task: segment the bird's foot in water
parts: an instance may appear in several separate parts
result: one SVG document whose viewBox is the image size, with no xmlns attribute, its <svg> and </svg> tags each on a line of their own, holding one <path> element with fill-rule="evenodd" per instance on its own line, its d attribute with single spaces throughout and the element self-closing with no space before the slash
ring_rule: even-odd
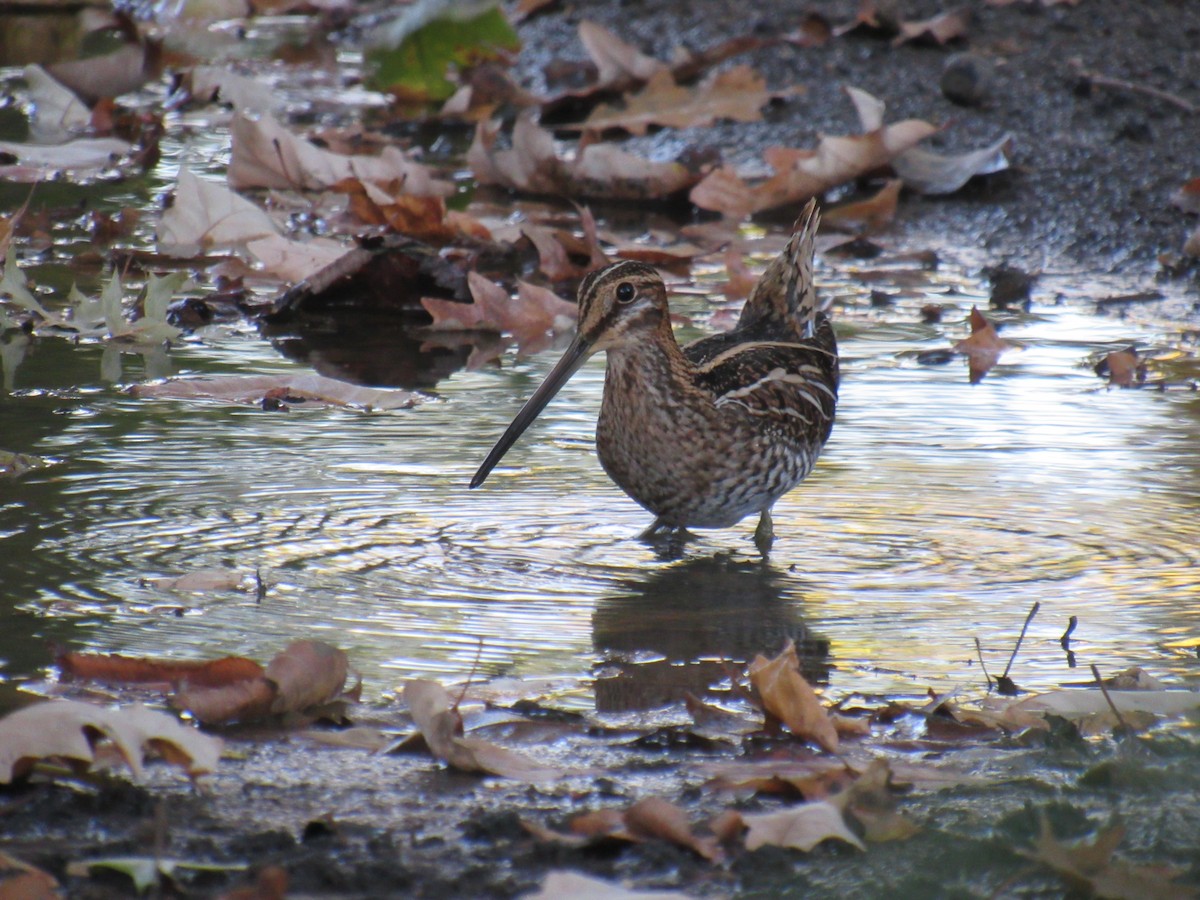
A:
<svg viewBox="0 0 1200 900">
<path fill-rule="evenodd" d="M 761 514 L 754 536 L 754 544 L 764 559 L 767 559 L 774 542 L 773 522 L 769 510 L 764 510 Z"/>
<path fill-rule="evenodd" d="M 682 556 L 683 548 L 688 541 L 695 539 L 695 535 L 689 532 L 682 526 L 668 524 L 656 519 L 654 523 L 640 534 L 638 539 L 654 548 L 660 557 L 667 559 L 676 559 Z"/>
</svg>

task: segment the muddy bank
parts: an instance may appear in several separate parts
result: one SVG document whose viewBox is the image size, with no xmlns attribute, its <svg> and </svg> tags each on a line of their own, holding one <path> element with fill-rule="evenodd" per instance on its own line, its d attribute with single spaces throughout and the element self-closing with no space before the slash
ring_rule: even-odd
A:
<svg viewBox="0 0 1200 900">
<path fill-rule="evenodd" d="M 1169 195 L 1200 171 L 1200 115 L 1152 94 L 1090 84 L 1085 72 L 1168 93 L 1200 107 L 1200 6 L 1181 0 L 1134 5 L 1116 0 L 1084 0 L 1078 6 L 1018 3 L 998 8 L 975 2 L 967 39 L 942 46 L 920 41 L 892 47 L 890 35 L 860 28 L 817 47 L 771 46 L 739 57 L 763 73 L 772 87 L 801 84 L 806 92 L 776 104 L 764 122 L 665 132 L 633 143 L 665 156 L 678 152 L 681 143 L 718 148 L 728 162 L 761 165 L 761 150 L 773 144 L 811 148 L 821 133 L 846 134 L 858 129 L 854 111 L 841 88 L 855 85 L 887 102 L 889 120 L 918 117 L 946 127 L 930 144 L 948 152 L 983 146 L 1009 133 L 1014 137 L 1013 171 L 973 181 L 967 188 L 945 198 L 906 194 L 891 233 L 940 236 L 1028 268 L 1061 271 L 1079 267 L 1092 272 L 1157 271 L 1159 254 L 1177 254 L 1196 222 L 1168 204 Z M 601 22 L 644 51 L 665 58 L 676 44 L 701 49 L 748 30 L 764 35 L 794 32 L 810 4 L 780 3 L 750 10 L 745 4 L 718 0 L 691 4 L 683 24 L 673 4 L 638 2 L 591 4 L 537 17 L 522 26 L 524 75 L 536 83 L 539 66 L 555 58 L 584 56 L 574 31 L 582 18 Z M 966 50 L 976 57 L 987 75 L 981 103 L 965 106 L 947 99 L 940 86 L 947 59 Z M 854 21 L 857 2 L 834 2 L 812 7 L 834 25 Z M 891 4 L 913 21 L 942 11 L 937 3 Z M 1194 265 L 1185 276 L 1194 288 L 1198 283 Z"/>
</svg>

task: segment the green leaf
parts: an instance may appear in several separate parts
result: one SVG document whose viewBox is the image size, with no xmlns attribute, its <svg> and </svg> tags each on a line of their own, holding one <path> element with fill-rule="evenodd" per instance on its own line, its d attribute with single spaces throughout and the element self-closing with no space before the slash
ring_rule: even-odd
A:
<svg viewBox="0 0 1200 900">
<path fill-rule="evenodd" d="M 451 67 L 461 69 L 503 56 L 505 51 L 518 50 L 521 42 L 500 9 L 494 7 L 470 18 L 455 22 L 447 9 L 437 17 L 406 34 L 401 28 L 398 41 L 368 49 L 366 57 L 371 87 L 397 94 L 407 99 L 426 101 L 443 101 L 454 93 L 456 85 L 447 78 Z"/>
</svg>

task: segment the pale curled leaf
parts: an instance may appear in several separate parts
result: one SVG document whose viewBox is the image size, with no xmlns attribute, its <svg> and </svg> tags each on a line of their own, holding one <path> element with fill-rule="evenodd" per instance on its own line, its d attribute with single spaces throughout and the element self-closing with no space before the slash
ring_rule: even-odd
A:
<svg viewBox="0 0 1200 900">
<path fill-rule="evenodd" d="M 29 101 L 32 107 L 30 117 L 30 135 L 35 142 L 42 144 L 51 144 L 64 142 L 74 135 L 87 129 L 91 120 L 91 112 L 76 94 L 58 81 L 39 65 L 27 65 L 22 74 L 28 86 Z"/>
<path fill-rule="evenodd" d="M 275 714 L 298 711 L 328 702 L 342 693 L 348 672 L 348 660 L 344 651 L 320 641 L 303 640 L 294 642 L 274 657 L 265 669 L 265 677 L 276 686 L 276 694 L 270 711 Z"/>
<path fill-rule="evenodd" d="M 221 751 L 222 741 L 182 725 L 171 716 L 138 705 L 114 710 L 75 701 L 59 700 L 35 704 L 16 711 L 0 720 L 0 783 L 11 783 L 19 763 L 49 758 L 65 758 L 87 763 L 95 761 L 91 735 L 96 733 L 111 741 L 136 778 L 142 776 L 143 755 L 150 746 L 160 745 L 169 747 L 173 760 L 180 761 L 189 775 L 194 777 L 214 770 Z"/>
<path fill-rule="evenodd" d="M 390 410 L 411 408 L 422 400 L 421 395 L 409 391 L 364 387 L 313 374 L 279 374 L 281 375 L 212 376 L 133 385 L 129 391 L 137 398 L 187 400 L 199 399 L 258 405 L 272 398 L 283 404 L 308 403 L 320 405 L 340 406 L 365 410 Z"/>
<path fill-rule="evenodd" d="M 1000 172 L 1009 168 L 1014 136 L 1007 133 L 992 144 L 979 149 L 958 154 L 940 154 L 915 146 L 892 160 L 893 168 L 906 187 L 925 194 L 936 195 L 952 193 L 962 188 L 972 177 Z"/>
<path fill-rule="evenodd" d="M 742 814 L 742 819 L 748 830 L 745 836 L 745 845 L 748 850 L 754 850 L 764 846 L 775 846 L 798 849 L 808 852 L 825 840 L 834 839 L 843 841 L 862 850 L 866 849 L 865 845 L 847 826 L 840 810 L 829 802 L 819 801 L 799 805 L 773 813 L 759 814 Z"/>
<path fill-rule="evenodd" d="M 173 256 L 190 257 L 218 248 L 240 247 L 253 240 L 277 234 L 278 229 L 269 216 L 254 204 L 220 184 L 200 179 L 187 168 L 181 168 L 172 205 L 164 212 L 157 231 L 159 251 Z"/>
</svg>

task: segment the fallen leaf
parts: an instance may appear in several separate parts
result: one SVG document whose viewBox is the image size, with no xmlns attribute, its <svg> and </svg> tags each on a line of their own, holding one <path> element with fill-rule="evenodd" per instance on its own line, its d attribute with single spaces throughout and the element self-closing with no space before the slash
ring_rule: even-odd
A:
<svg viewBox="0 0 1200 900">
<path fill-rule="evenodd" d="M 722 860 L 725 855 L 713 836 L 699 836 L 694 833 L 685 812 L 674 804 L 660 797 L 649 797 L 634 803 L 624 814 L 625 825 L 633 832 L 658 838 L 691 850 L 703 858 L 714 862 Z"/>
<path fill-rule="evenodd" d="M 54 657 L 63 679 L 89 680 L 110 684 L 173 684 L 185 681 L 194 686 L 209 687 L 262 677 L 263 669 L 258 663 L 239 657 L 228 657 L 212 660 L 171 660 L 124 656 L 120 654 L 103 654 L 60 652 Z"/>
<path fill-rule="evenodd" d="M 277 865 L 266 865 L 257 872 L 253 885 L 235 888 L 220 895 L 216 900 L 285 900 L 289 879 L 285 869 Z"/>
<path fill-rule="evenodd" d="M 839 738 L 827 712 L 814 691 L 801 674 L 794 644 L 790 639 L 781 653 L 771 661 L 760 655 L 749 665 L 749 677 L 766 711 L 784 723 L 798 739 L 815 741 L 823 750 L 833 753 L 838 750 Z"/>
<path fill-rule="evenodd" d="M 993 325 L 973 305 L 970 316 L 971 336 L 956 343 L 953 347 L 954 351 L 967 357 L 969 368 L 969 379 L 971 384 L 979 383 L 1000 357 L 1011 345 L 999 338 Z"/>
<path fill-rule="evenodd" d="M 247 241 L 244 248 L 262 265 L 263 271 L 291 283 L 298 283 L 323 270 L 352 251 L 336 241 L 320 238 L 304 241 L 292 240 L 276 234 Z"/>
<path fill-rule="evenodd" d="M 321 190 L 347 178 L 383 184 L 400 181 L 406 193 L 418 196 L 447 196 L 455 192 L 452 184 L 437 177 L 433 169 L 411 159 L 397 147 L 389 146 L 377 157 L 343 155 L 324 150 L 292 133 L 269 115 L 254 119 L 238 113 L 231 123 L 232 150 L 226 178 L 234 190 L 256 187 L 303 190 Z"/>
<path fill-rule="evenodd" d="M 1188 237 L 1181 251 L 1184 255 L 1192 257 L 1200 257 L 1200 226 Z"/>
<path fill-rule="evenodd" d="M 764 156 L 777 174 L 752 186 L 726 165 L 716 169 L 691 190 L 690 199 L 698 206 L 738 218 L 775 207 L 795 205 L 834 187 L 888 165 L 894 158 L 937 130 L 935 126 L 919 120 L 907 120 L 884 126 L 883 121 L 884 103 L 855 87 L 846 90 L 855 106 L 865 133 L 855 136 L 835 137 L 823 136 L 814 150 L 769 147 Z"/>
<path fill-rule="evenodd" d="M 39 65 L 27 65 L 22 73 L 28 88 L 28 97 L 31 108 L 29 116 L 30 139 L 39 144 L 56 144 L 61 143 L 86 130 L 91 122 L 91 112 L 75 93 L 55 79 Z"/>
<path fill-rule="evenodd" d="M 0 896 L 5 900 L 59 900 L 62 896 L 58 881 L 48 873 L 0 850 Z"/>
<path fill-rule="evenodd" d="M 883 230 L 894 218 L 903 182 L 898 179 L 891 179 L 873 196 L 867 199 L 822 211 L 821 223 L 863 233 L 870 233 Z"/>
<path fill-rule="evenodd" d="M 342 697 L 348 670 L 348 661 L 345 652 L 322 642 L 302 640 L 293 642 L 275 656 L 260 676 L 213 687 L 204 687 L 189 683 L 172 697 L 172 705 L 179 709 L 186 709 L 202 722 L 213 724 L 235 721 L 250 721 L 306 711 Z"/>
<path fill-rule="evenodd" d="M 764 78 L 745 65 L 712 74 L 693 88 L 677 84 L 670 71 L 658 70 L 640 91 L 626 96 L 620 104 L 599 104 L 582 124 L 570 127 L 600 131 L 619 128 L 636 135 L 644 135 L 651 125 L 676 128 L 703 127 L 722 119 L 741 122 L 751 122 L 761 120 L 761 108 L 773 99 L 795 93 L 795 89 L 780 91 L 768 91 Z"/>
<path fill-rule="evenodd" d="M 535 123 L 529 112 L 519 116 L 513 129 L 511 146 L 505 150 L 498 147 L 499 121 L 479 122 L 466 160 L 480 183 L 499 185 L 508 189 L 538 194 L 619 199 L 657 199 L 675 194 L 694 184 L 699 178 L 678 162 L 656 162 L 637 156 L 608 143 L 591 143 L 581 146 L 573 156 L 559 156 L 552 134 Z"/>
<path fill-rule="evenodd" d="M 54 78 L 87 101 L 93 103 L 102 98 L 113 98 L 137 90 L 149 80 L 151 73 L 147 64 L 147 47 L 139 43 L 128 42 L 109 53 L 78 59 L 70 59 L 51 64 L 47 69 Z"/>
<path fill-rule="evenodd" d="M 850 816 L 862 826 L 866 840 L 876 842 L 906 840 L 920 831 L 920 827 L 899 813 L 896 808 L 896 793 L 890 767 L 885 760 L 876 758 L 872 760 L 858 778 L 845 790 L 833 796 L 828 802 Z"/>
<path fill-rule="evenodd" d="M 448 692 L 438 683 L 422 679 L 411 679 L 405 683 L 404 697 L 415 722 L 434 756 L 461 771 L 496 775 L 522 781 L 537 782 L 557 779 L 563 775 L 562 771 L 545 766 L 509 750 L 479 739 L 460 736 L 462 727 L 461 719 L 451 702 Z"/>
<path fill-rule="evenodd" d="M 178 379 L 163 382 L 136 384 L 129 389 L 132 396 L 143 399 L 214 400 L 255 405 L 289 406 L 304 403 L 355 408 L 370 411 L 408 409 L 424 399 L 415 392 L 359 386 L 314 374 L 277 374 L 279 375 L 214 376 Z"/>
<path fill-rule="evenodd" d="M 79 138 L 58 144 L 45 145 L 0 141 L 0 155 L 12 157 L 15 163 L 0 165 L 0 179 L 24 183 L 49 181 L 62 172 L 74 179 L 98 174 L 103 170 L 115 167 L 127 159 L 133 148 L 129 142 L 113 137 Z"/>
<path fill-rule="evenodd" d="M 951 41 L 966 37 L 971 18 L 971 11 L 969 7 L 964 6 L 944 11 L 928 19 L 900 22 L 900 34 L 893 39 L 892 46 L 898 46 L 910 41 L 925 40 L 941 45 Z"/>
<path fill-rule="evenodd" d="M 277 692 L 270 712 L 277 714 L 304 710 L 309 707 L 327 703 L 342 693 L 348 673 L 348 660 L 344 651 L 320 641 L 303 640 L 292 643 L 272 659 L 265 671 L 265 677 L 275 685 Z"/>
<path fill-rule="evenodd" d="M 671 891 L 632 891 L 616 883 L 570 871 L 550 871 L 545 877 L 539 890 L 535 893 L 526 895 L 526 900 L 562 900 L 567 897 L 573 900 L 690 900 L 692 895 Z"/>
<path fill-rule="evenodd" d="M 978 175 L 994 174 L 1009 168 L 1014 136 L 1007 133 L 992 144 L 978 150 L 955 154 L 939 154 L 920 147 L 913 147 L 895 157 L 890 164 L 906 187 L 924 194 L 937 195 L 953 193 L 961 188 L 972 178 Z"/>
<path fill-rule="evenodd" d="M 242 247 L 252 240 L 277 235 L 278 229 L 270 217 L 259 207 L 220 184 L 199 178 L 187 168 L 181 168 L 171 204 L 164 212 L 159 224 L 156 237 L 160 252 L 177 257 L 190 258 L 218 248 Z"/>
<path fill-rule="evenodd" d="M 214 874 L 225 876 L 231 873 L 244 871 L 250 867 L 244 863 L 212 863 L 158 856 L 116 856 L 72 861 L 67 864 L 67 873 L 70 877 L 88 879 L 96 869 L 125 874 L 132 882 L 139 895 L 144 893 L 166 881 L 173 883 L 180 871 Z"/>
<path fill-rule="evenodd" d="M 1200 176 L 1186 182 L 1170 196 L 1170 202 L 1178 208 L 1187 213 L 1200 214 Z"/>
<path fill-rule="evenodd" d="M 196 65 L 187 73 L 185 83 L 197 104 L 217 102 L 229 105 L 235 112 L 269 114 L 282 107 L 285 102 L 280 93 L 270 84 L 262 80 L 241 75 L 226 68 L 207 65 Z"/>
<path fill-rule="evenodd" d="M 1164 716 L 1184 715 L 1200 708 L 1200 692 L 1176 690 L 1107 690 L 1107 696 L 1097 689 L 1079 689 L 1051 691 L 1025 698 L 1016 703 L 1019 708 L 1034 712 L 1049 713 L 1070 719 L 1074 719 L 1110 710 L 1110 703 L 1123 713 L 1127 711 L 1142 711 Z"/>
<path fill-rule="evenodd" d="M 547 289 L 519 280 L 517 296 L 512 298 L 507 290 L 475 272 L 469 272 L 468 283 L 474 302 L 466 304 L 434 298 L 422 298 L 421 303 L 434 319 L 429 329 L 444 331 L 470 330 L 493 331 L 512 334 L 523 347 L 539 344 L 548 334 L 566 332 L 572 328 L 578 312 L 576 304 L 565 301 Z"/>
<path fill-rule="evenodd" d="M 246 578 L 246 573 L 226 568 L 210 568 L 197 570 L 178 576 L 143 579 L 143 583 L 160 590 L 169 590 L 199 592 L 234 590 L 241 588 Z"/>
<path fill-rule="evenodd" d="M 1104 680 L 1105 686 L 1110 690 L 1140 690 L 1163 691 L 1168 689 L 1167 685 L 1153 676 L 1141 667 L 1134 666 L 1126 669 L 1111 677 Z"/>
<path fill-rule="evenodd" d="M 19 477 L 35 469 L 53 465 L 52 461 L 31 455 L 15 453 L 10 451 L 0 450 L 0 477 L 13 478 Z"/>
<path fill-rule="evenodd" d="M 596 66 L 596 86 L 601 87 L 621 87 L 628 84 L 648 81 L 666 68 L 665 64 L 654 58 L 643 53 L 631 44 L 627 43 L 603 26 L 586 20 L 579 23 L 579 40 Z"/>
<path fill-rule="evenodd" d="M 1092 843 L 1065 844 L 1054 835 L 1047 818 L 1043 814 L 1039 836 L 1030 850 L 1018 849 L 1019 854 L 1049 867 L 1074 889 L 1085 891 L 1094 896 L 1114 900 L 1182 900 L 1200 895 L 1194 888 L 1174 881 L 1179 873 L 1165 868 L 1138 867 L 1113 859 L 1113 853 L 1125 836 L 1125 827 L 1114 825 L 1098 833 Z"/>
<path fill-rule="evenodd" d="M 742 814 L 742 820 L 748 830 L 745 836 L 745 847 L 752 851 L 764 846 L 774 846 L 798 849 L 808 852 L 827 839 L 837 839 L 863 850 L 867 848 L 847 826 L 840 809 L 825 800 L 797 805 L 777 812 L 761 814 Z"/>
<path fill-rule="evenodd" d="M 1129 388 L 1142 385 L 1146 381 L 1147 375 L 1147 368 L 1145 362 L 1141 360 L 1135 348 L 1131 347 L 1108 353 L 1103 361 L 1096 368 L 1097 373 L 1102 375 L 1107 372 L 1110 386 Z"/>
<path fill-rule="evenodd" d="M 173 761 L 179 761 L 192 778 L 214 771 L 221 752 L 222 741 L 180 724 L 174 717 L 136 705 L 119 709 L 109 709 L 71 700 L 56 700 L 27 706 L 0 719 L 0 784 L 7 784 L 26 772 L 37 760 L 61 758 L 89 765 L 95 761 L 94 747 L 98 736 L 110 741 L 136 778 L 143 775 L 143 758 L 148 747 L 170 748 Z"/>
</svg>

